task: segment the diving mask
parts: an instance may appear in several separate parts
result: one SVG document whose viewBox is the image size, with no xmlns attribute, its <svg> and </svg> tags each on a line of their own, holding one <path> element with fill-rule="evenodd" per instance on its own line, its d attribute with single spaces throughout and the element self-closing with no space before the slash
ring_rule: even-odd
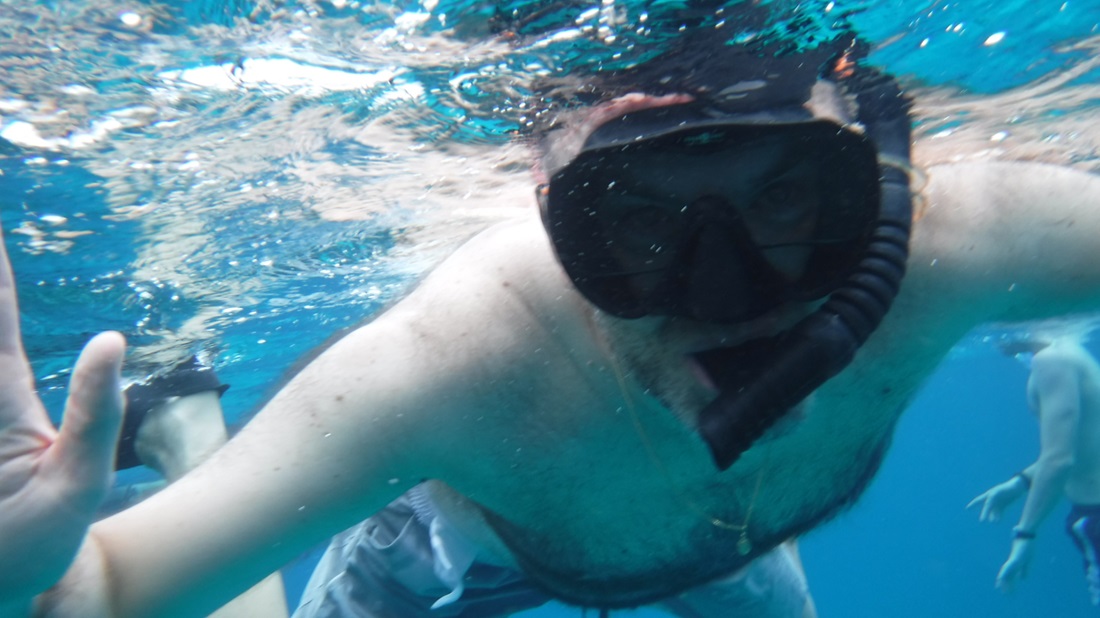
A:
<svg viewBox="0 0 1100 618">
<path fill-rule="evenodd" d="M 581 153 L 553 177 L 540 196 L 544 219 L 563 266 L 579 290 L 600 309 L 623 318 L 664 315 L 725 322 L 749 320 L 787 302 L 819 300 L 840 286 L 856 265 L 874 228 L 878 212 L 879 190 L 875 147 L 865 137 L 826 120 L 756 123 L 737 118 L 707 118 L 687 109 L 665 107 L 634 112 L 606 124 L 589 136 Z"/>
</svg>

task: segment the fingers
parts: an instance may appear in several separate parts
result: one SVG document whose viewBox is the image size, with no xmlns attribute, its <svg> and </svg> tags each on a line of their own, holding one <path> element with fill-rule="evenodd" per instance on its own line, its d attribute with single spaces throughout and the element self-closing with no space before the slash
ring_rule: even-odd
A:
<svg viewBox="0 0 1100 618">
<path fill-rule="evenodd" d="M 999 571 L 996 582 L 996 587 L 1006 593 L 1012 592 L 1020 581 L 1027 575 L 1030 563 L 1030 544 L 1014 543 L 1009 557 Z"/>
<path fill-rule="evenodd" d="M 22 350 L 19 327 L 19 318 L 16 297 L 14 279 L 4 242 L 0 242 L 0 353 L 8 353 L 13 352 L 22 356 Z M 0 229 L 0 236 L 2 236 L 2 229 Z M 12 343 L 16 344 L 12 350 Z"/>
<path fill-rule="evenodd" d="M 1004 565 L 998 574 L 995 584 L 995 587 L 1002 592 L 1006 594 L 1011 593 L 1015 587 L 1015 575 L 1011 563 Z"/>
<path fill-rule="evenodd" d="M 50 453 L 51 464 L 75 486 L 88 491 L 88 499 L 98 503 L 110 480 L 121 421 L 123 405 L 120 384 L 120 369 L 125 350 L 125 341 L 121 334 L 107 331 L 96 336 L 85 346 L 74 368 L 68 396 L 58 439 Z"/>
<path fill-rule="evenodd" d="M 20 323 L 15 282 L 3 239 L 2 229 L 0 229 L 0 365 L 9 380 L 22 380 L 28 388 L 33 388 L 30 370 L 25 361 L 20 330 Z"/>
<path fill-rule="evenodd" d="M 966 509 L 969 509 L 981 503 L 981 510 L 979 516 L 979 522 L 996 522 L 999 516 L 999 512 L 994 506 L 987 492 L 977 497 L 967 504 Z"/>
<path fill-rule="evenodd" d="M 999 521 L 1002 510 L 1005 505 L 1003 497 L 991 490 L 989 490 L 978 496 L 972 500 L 967 504 L 966 509 L 969 509 L 977 505 L 981 504 L 981 510 L 979 516 L 979 522 L 995 522 Z"/>
</svg>

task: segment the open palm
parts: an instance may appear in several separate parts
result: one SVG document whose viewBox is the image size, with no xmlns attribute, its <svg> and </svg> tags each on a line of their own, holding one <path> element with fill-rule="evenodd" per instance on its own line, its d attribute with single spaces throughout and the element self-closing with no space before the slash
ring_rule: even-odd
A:
<svg viewBox="0 0 1100 618">
<path fill-rule="evenodd" d="M 0 241 L 0 600 L 28 599 L 54 584 L 69 567 L 109 486 L 121 414 L 121 400 L 118 375 L 126 343 L 118 333 L 102 333 L 87 344 L 74 369 L 60 431 L 55 430 L 34 390 L 33 376 L 22 346 L 15 286 L 7 255 Z"/>
</svg>

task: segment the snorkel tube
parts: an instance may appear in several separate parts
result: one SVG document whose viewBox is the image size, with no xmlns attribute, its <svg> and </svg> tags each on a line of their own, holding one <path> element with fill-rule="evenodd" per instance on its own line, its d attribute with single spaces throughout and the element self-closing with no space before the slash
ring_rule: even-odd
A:
<svg viewBox="0 0 1100 618">
<path fill-rule="evenodd" d="M 718 349 L 698 354 L 699 361 L 710 371 L 733 367 L 718 381 L 722 389 L 718 397 L 701 412 L 697 427 L 720 471 L 728 468 L 794 406 L 849 365 L 858 349 L 882 321 L 897 294 L 905 272 L 912 217 L 912 209 L 907 168 L 910 158 L 909 102 L 893 78 L 868 68 L 858 68 L 837 81 L 849 95 L 854 95 L 858 108 L 858 120 L 879 151 L 881 204 L 870 242 L 853 273 L 817 310 L 777 337 L 748 342 L 735 349 Z"/>
</svg>

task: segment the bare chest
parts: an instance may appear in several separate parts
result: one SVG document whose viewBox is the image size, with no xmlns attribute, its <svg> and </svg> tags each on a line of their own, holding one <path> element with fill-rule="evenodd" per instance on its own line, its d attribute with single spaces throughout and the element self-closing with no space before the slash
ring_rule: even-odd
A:
<svg viewBox="0 0 1100 618">
<path fill-rule="evenodd" d="M 474 531 L 483 545 L 492 547 L 541 586 L 568 602 L 597 607 L 635 606 L 665 597 L 733 572 L 835 508 L 861 480 L 849 470 L 867 468 L 849 456 L 836 476 L 799 454 L 806 440 L 793 429 L 746 455 L 741 465 L 723 473 L 717 472 L 701 439 L 668 413 L 611 409 L 597 422 L 589 422 L 581 432 L 568 423 L 540 426 L 535 434 L 511 433 L 508 448 L 497 451 L 497 475 L 491 486 L 461 492 L 469 496 L 462 508 L 477 512 L 465 520 L 478 522 Z M 828 474 L 827 486 L 806 492 L 806 487 L 821 483 L 818 474 Z"/>
<path fill-rule="evenodd" d="M 542 587 L 570 602 L 595 607 L 634 606 L 672 595 L 734 571 L 780 543 L 807 530 L 856 499 L 882 461 L 899 410 L 946 346 L 919 354 L 899 355 L 897 339 L 886 339 L 881 350 L 905 362 L 883 363 L 884 354 L 870 346 L 864 359 L 817 394 L 805 418 L 769 433 L 728 470 L 718 473 L 704 443 L 690 427 L 653 398 L 627 397 L 612 372 L 596 363 L 548 364 L 541 372 L 509 382 L 509 396 L 485 400 L 479 429 L 461 433 L 465 452 L 476 450 L 478 456 L 448 462 L 450 476 L 441 479 L 464 497 L 483 538 Z"/>
<path fill-rule="evenodd" d="M 627 607 L 655 601 L 734 571 L 784 539 L 764 525 L 753 526 L 753 495 L 744 495 L 742 483 L 703 483 L 690 487 L 672 487 L 662 471 L 647 469 L 651 462 L 639 460 L 619 468 L 618 474 L 598 473 L 582 479 L 569 474 L 545 470 L 538 475 L 538 492 L 517 489 L 494 508 L 468 500 L 462 504 L 463 521 L 476 523 L 467 533 L 541 586 L 565 601 L 592 607 Z"/>
</svg>

